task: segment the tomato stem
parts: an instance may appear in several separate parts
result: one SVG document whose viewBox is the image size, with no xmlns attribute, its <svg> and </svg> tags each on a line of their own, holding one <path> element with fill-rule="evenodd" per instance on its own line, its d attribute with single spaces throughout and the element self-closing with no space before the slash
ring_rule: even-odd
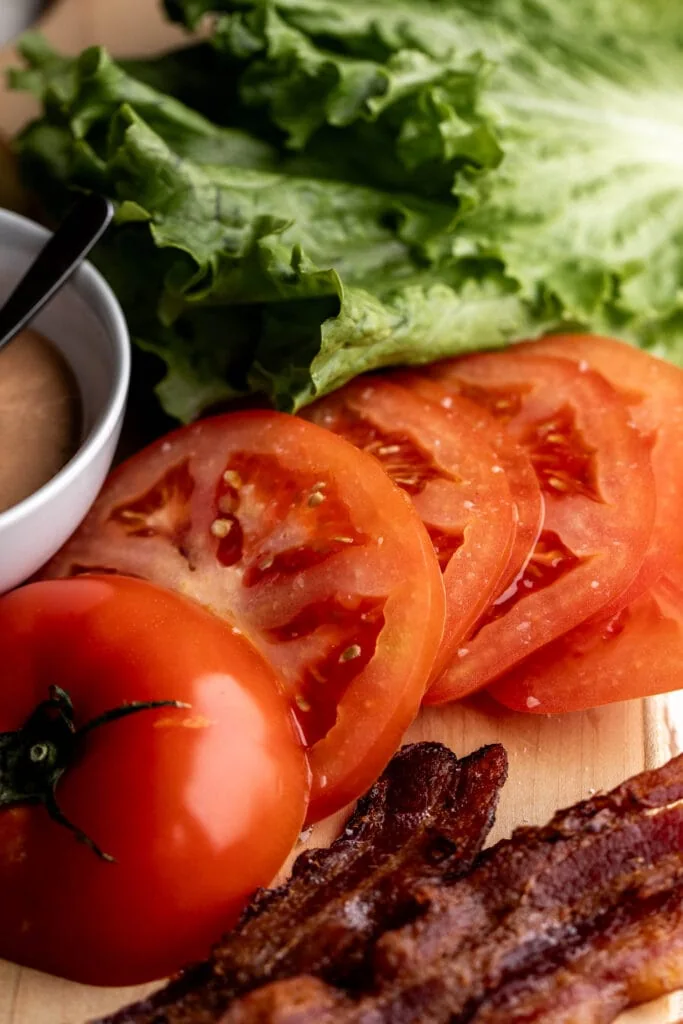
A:
<svg viewBox="0 0 683 1024">
<path fill-rule="evenodd" d="M 0 733 L 0 809 L 25 804 L 42 804 L 53 821 L 71 831 L 75 837 L 86 845 L 102 860 L 112 863 L 115 859 L 104 851 L 84 832 L 68 819 L 59 806 L 56 793 L 58 784 L 78 755 L 78 748 L 83 738 L 95 729 L 117 720 L 143 711 L 166 707 L 187 708 L 191 705 L 176 701 L 131 702 L 103 713 L 76 729 L 73 703 L 68 693 L 58 686 L 50 686 L 48 699 L 39 704 L 22 727 L 15 731 Z"/>
</svg>

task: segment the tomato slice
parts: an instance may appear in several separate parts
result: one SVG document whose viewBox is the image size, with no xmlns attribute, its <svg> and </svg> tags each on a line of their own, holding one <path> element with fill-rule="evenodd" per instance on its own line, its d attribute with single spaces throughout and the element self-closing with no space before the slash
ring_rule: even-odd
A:
<svg viewBox="0 0 683 1024">
<path fill-rule="evenodd" d="M 652 439 L 651 463 L 654 475 L 657 504 L 654 526 L 648 552 L 638 575 L 629 589 L 626 601 L 630 601 L 645 590 L 667 569 L 683 577 L 683 537 L 680 530 L 681 484 L 683 477 L 683 371 L 677 367 L 616 339 L 587 335 L 557 335 L 521 346 L 519 352 L 531 355 L 548 355 L 566 358 L 596 371 L 621 393 L 628 405 L 632 420 L 641 432 Z"/>
<path fill-rule="evenodd" d="M 597 616 L 546 647 L 493 685 L 492 694 L 501 703 L 516 710 L 545 713 L 578 710 L 679 688 L 683 649 L 683 544 L 680 531 L 681 477 L 683 473 L 683 371 L 618 340 L 586 335 L 554 336 L 519 348 L 522 353 L 556 355 L 586 365 L 598 372 L 623 394 L 635 424 L 643 434 L 652 438 L 651 457 L 657 501 L 653 533 L 643 566 L 628 590 Z"/>
<path fill-rule="evenodd" d="M 633 699 L 679 689 L 683 662 L 683 590 L 670 580 L 663 578 L 633 602 L 611 616 L 582 625 L 539 651 L 493 685 L 489 691 L 498 702 L 513 710 L 533 713 L 552 714 L 583 710 L 618 701 Z"/>
<path fill-rule="evenodd" d="M 495 450 L 497 462 L 503 469 L 516 510 L 516 530 L 508 565 L 498 585 L 498 595 L 507 589 L 525 568 L 532 554 L 540 533 L 544 516 L 544 501 L 534 467 L 527 453 L 511 439 L 504 428 L 486 409 L 461 395 L 453 394 L 447 387 L 417 372 L 401 371 L 392 378 L 423 398 L 440 406 L 449 418 L 462 430 L 466 425 Z"/>
<path fill-rule="evenodd" d="M 106 571 L 141 577 L 191 596 L 244 632 L 280 673 L 291 697 L 308 746 L 313 780 L 309 820 L 315 820 L 345 805 L 366 789 L 387 763 L 419 707 L 442 634 L 444 618 L 443 582 L 430 540 L 412 505 L 373 459 L 335 435 L 301 419 L 265 410 L 214 417 L 177 431 L 139 453 L 114 472 L 81 528 L 47 567 L 47 578 Z"/>
<path fill-rule="evenodd" d="M 533 554 L 522 576 L 497 600 L 427 696 L 428 704 L 456 699 L 493 681 L 528 655 L 607 606 L 614 597 L 624 592 L 639 571 L 652 533 L 655 508 L 653 480 L 648 444 L 630 422 L 628 409 L 615 390 L 599 375 L 558 358 L 521 355 L 512 350 L 455 360 L 432 367 L 425 373 L 454 391 L 481 403 L 504 423 L 510 436 L 529 453 L 545 497 L 545 522 Z"/>
<path fill-rule="evenodd" d="M 305 410 L 304 415 L 374 456 L 394 482 L 409 495 L 431 538 L 443 573 L 446 595 L 446 622 L 442 643 L 433 670 L 434 677 L 447 666 L 461 642 L 498 591 L 501 579 L 509 561 L 516 529 L 516 511 L 507 481 L 495 451 L 467 420 L 456 421 L 439 406 L 384 378 L 374 377 L 356 380 Z"/>
</svg>

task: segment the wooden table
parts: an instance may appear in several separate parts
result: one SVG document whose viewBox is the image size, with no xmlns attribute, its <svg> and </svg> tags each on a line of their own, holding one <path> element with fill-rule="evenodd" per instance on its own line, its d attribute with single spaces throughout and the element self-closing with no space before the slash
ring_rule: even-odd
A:
<svg viewBox="0 0 683 1024">
<path fill-rule="evenodd" d="M 647 766 L 656 766 L 683 749 L 679 723 L 683 724 L 683 702 L 679 696 L 632 702 L 559 718 L 516 715 L 504 712 L 482 697 L 447 709 L 432 709 L 424 712 L 410 730 L 407 739 L 440 739 L 461 755 L 489 742 L 501 741 L 510 753 L 510 778 L 503 795 L 494 838 L 507 835 L 517 823 L 543 823 L 559 807 L 616 784 Z M 118 55 L 130 56 L 157 50 L 183 39 L 182 33 L 163 22 L 155 0 L 57 0 L 42 24 L 51 41 L 65 50 L 76 53 L 89 44 L 103 43 Z M 75 1024 L 124 1004 L 142 990 L 92 990 L 0 963 L 0 1024 Z M 620 1024 L 669 1024 L 683 1015 L 683 1000 L 674 996 L 620 1017 Z M 21 95 L 0 91 L 0 129 L 11 134 L 32 114 L 31 102 Z M 335 829 L 335 821 L 318 826 L 308 845 L 328 841 Z M 0 70 L 17 60 L 10 48 L 0 53 Z"/>
</svg>

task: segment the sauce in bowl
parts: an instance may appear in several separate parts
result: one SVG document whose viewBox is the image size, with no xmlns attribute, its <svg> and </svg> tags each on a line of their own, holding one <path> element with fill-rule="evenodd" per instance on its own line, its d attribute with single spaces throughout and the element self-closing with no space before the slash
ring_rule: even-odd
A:
<svg viewBox="0 0 683 1024">
<path fill-rule="evenodd" d="M 26 330 L 0 353 L 0 513 L 26 498 L 50 480 L 75 454 L 80 444 L 82 420 L 80 395 L 75 377 L 63 357 L 51 343 L 32 330 Z"/>
</svg>

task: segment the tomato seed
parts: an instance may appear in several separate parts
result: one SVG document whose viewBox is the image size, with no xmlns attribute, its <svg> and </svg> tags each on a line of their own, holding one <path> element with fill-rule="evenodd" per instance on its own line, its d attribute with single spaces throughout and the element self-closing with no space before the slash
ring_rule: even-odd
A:
<svg viewBox="0 0 683 1024">
<path fill-rule="evenodd" d="M 361 647 L 357 643 L 347 648 L 341 655 L 339 659 L 339 663 L 344 663 L 358 658 L 361 654 Z"/>
<path fill-rule="evenodd" d="M 223 478 L 224 482 L 235 489 L 239 489 L 242 485 L 242 480 L 240 475 L 237 471 L 228 469 L 223 474 Z"/>
<path fill-rule="evenodd" d="M 233 525 L 232 520 L 222 519 L 216 519 L 211 525 L 210 530 L 213 536 L 220 539 L 227 537 L 231 530 Z"/>
</svg>

